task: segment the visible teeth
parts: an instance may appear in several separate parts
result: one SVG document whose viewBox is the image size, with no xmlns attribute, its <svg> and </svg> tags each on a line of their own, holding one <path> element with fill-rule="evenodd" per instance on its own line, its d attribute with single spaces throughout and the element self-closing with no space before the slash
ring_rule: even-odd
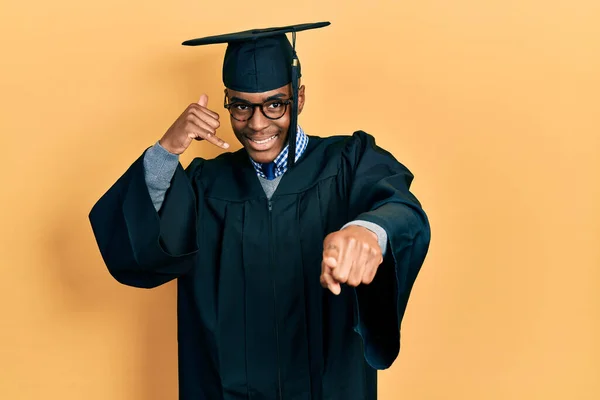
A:
<svg viewBox="0 0 600 400">
<path fill-rule="evenodd" d="M 264 144 L 274 139 L 278 135 L 275 135 L 271 137 L 270 138 L 258 141 L 259 140 L 249 139 L 252 141 L 258 144 Z"/>
</svg>

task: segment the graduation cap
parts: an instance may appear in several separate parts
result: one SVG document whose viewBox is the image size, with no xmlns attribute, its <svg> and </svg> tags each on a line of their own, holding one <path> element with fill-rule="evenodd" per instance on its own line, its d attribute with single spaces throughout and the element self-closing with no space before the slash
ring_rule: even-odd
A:
<svg viewBox="0 0 600 400">
<path fill-rule="evenodd" d="M 223 66 L 222 75 L 223 82 L 227 88 L 237 91 L 251 93 L 259 93 L 273 90 L 291 83 L 293 100 L 291 114 L 291 119 L 288 137 L 289 142 L 288 167 L 293 166 L 295 159 L 298 107 L 298 81 L 301 76 L 300 63 L 295 50 L 296 32 L 324 27 L 330 25 L 329 21 L 260 29 L 254 29 L 233 33 L 211 36 L 183 41 L 184 46 L 194 46 L 227 43 Z M 285 33 L 292 33 L 292 44 L 288 39 Z"/>
</svg>

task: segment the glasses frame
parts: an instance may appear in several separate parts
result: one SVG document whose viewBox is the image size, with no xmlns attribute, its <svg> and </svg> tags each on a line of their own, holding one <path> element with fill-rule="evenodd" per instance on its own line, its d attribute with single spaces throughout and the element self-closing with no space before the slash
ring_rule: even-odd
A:
<svg viewBox="0 0 600 400">
<path fill-rule="evenodd" d="M 252 103 L 244 101 L 239 101 L 231 103 L 227 103 L 228 98 L 227 93 L 227 89 L 225 89 L 224 106 L 229 112 L 232 118 L 238 121 L 243 122 L 250 120 L 253 116 L 257 107 L 259 107 L 263 115 L 270 120 L 277 120 L 281 118 L 286 114 L 288 105 L 293 104 L 293 96 L 285 100 L 276 99 L 270 100 L 266 102 L 260 103 Z M 283 112 L 280 116 L 275 118 L 268 116 L 263 108 L 265 104 L 274 101 L 281 102 L 284 106 Z M 234 116 L 231 111 L 231 106 L 236 104 L 243 104 L 252 107 L 252 111 L 249 117 L 245 119 L 239 119 Z"/>
</svg>

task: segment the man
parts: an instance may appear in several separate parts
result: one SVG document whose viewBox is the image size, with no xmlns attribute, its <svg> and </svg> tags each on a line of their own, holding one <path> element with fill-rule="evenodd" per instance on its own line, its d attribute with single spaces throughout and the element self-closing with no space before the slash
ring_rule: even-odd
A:
<svg viewBox="0 0 600 400">
<path fill-rule="evenodd" d="M 300 85 L 300 64 L 285 33 L 298 31 L 323 27 L 329 22 L 235 33 L 183 42 L 187 45 L 228 43 L 223 69 L 225 100 L 233 130 L 244 149 L 211 159 L 195 158 L 184 171 L 177 158 L 196 140 L 206 140 L 225 149 L 230 147 L 215 134 L 222 121 L 204 96 L 186 108 L 164 135 L 138 158 L 92 209 L 90 218 L 102 256 L 111 274 L 122 284 L 149 289 L 176 279 L 178 291 L 179 390 L 181 399 L 340 400 L 377 399 L 376 370 L 389 367 L 399 354 L 400 326 L 413 284 L 428 251 L 430 236 L 428 220 L 417 199 L 408 191 L 413 175 L 389 153 L 376 145 L 373 137 L 360 130 L 349 136 L 322 137 L 307 135 L 296 122 L 306 100 L 305 87 Z"/>
</svg>

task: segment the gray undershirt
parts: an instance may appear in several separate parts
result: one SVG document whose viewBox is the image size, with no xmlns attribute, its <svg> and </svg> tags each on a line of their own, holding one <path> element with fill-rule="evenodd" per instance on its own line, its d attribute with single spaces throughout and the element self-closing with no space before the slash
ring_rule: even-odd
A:
<svg viewBox="0 0 600 400">
<path fill-rule="evenodd" d="M 157 211 L 161 208 L 166 192 L 170 186 L 171 181 L 179 163 L 179 156 L 169 152 L 157 142 L 145 152 L 143 163 L 144 161 L 145 178 L 149 193 L 154 206 Z M 348 223 L 341 228 L 343 229 L 351 225 L 356 225 L 364 227 L 372 231 L 377 235 L 379 244 L 383 254 L 385 255 L 387 244 L 387 232 L 380 226 L 369 221 L 355 220 Z M 272 180 L 268 180 L 259 176 L 257 176 L 268 199 L 270 199 L 275 191 L 283 175 Z"/>
</svg>

